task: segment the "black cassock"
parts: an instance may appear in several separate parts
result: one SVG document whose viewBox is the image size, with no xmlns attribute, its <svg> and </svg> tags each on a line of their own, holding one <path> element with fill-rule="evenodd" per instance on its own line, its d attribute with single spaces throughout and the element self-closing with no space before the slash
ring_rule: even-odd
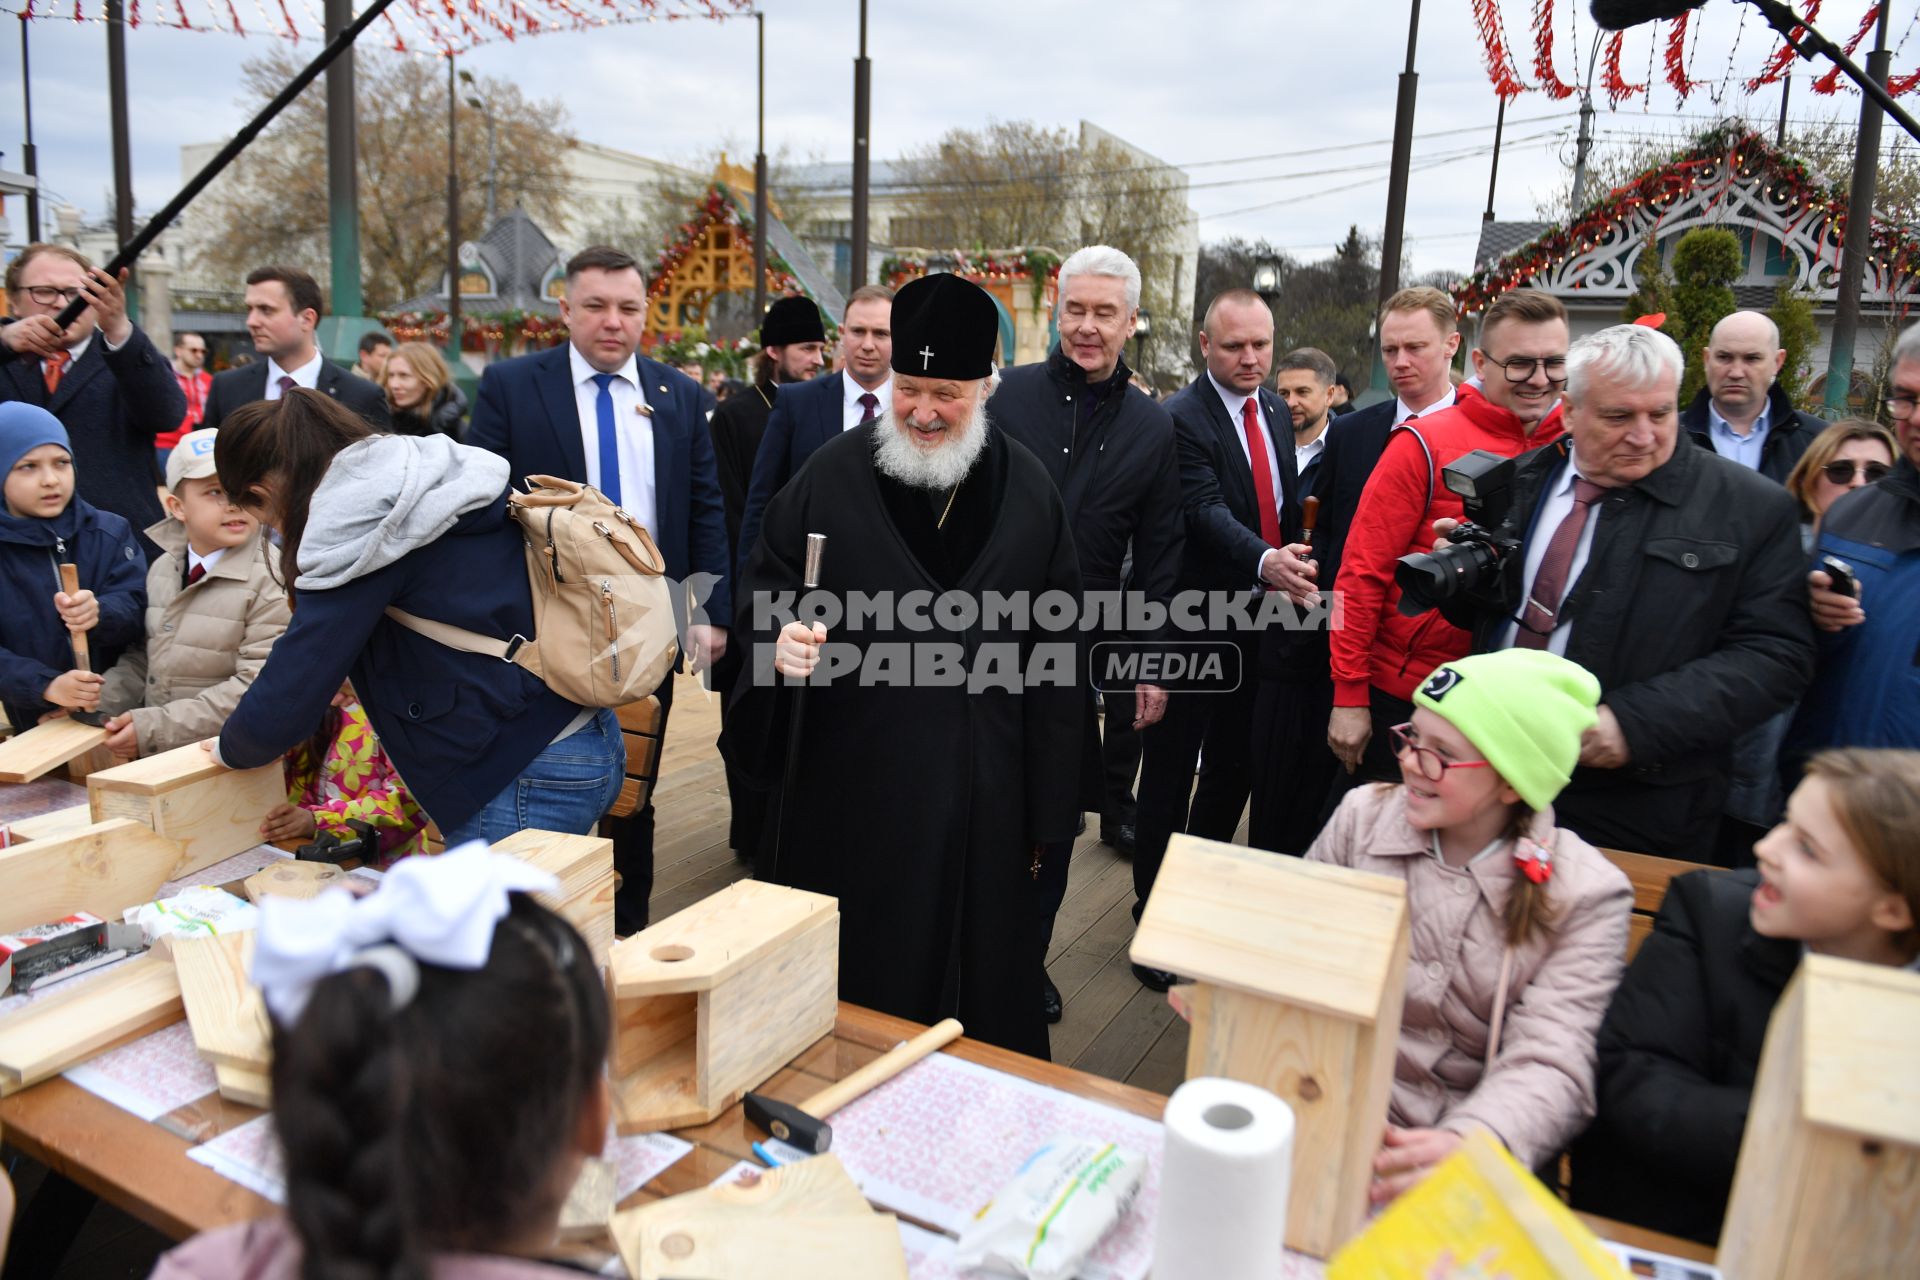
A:
<svg viewBox="0 0 1920 1280">
<path fill-rule="evenodd" d="M 1081 700 L 1071 632 L 1051 632 L 984 613 L 964 629 L 942 624 L 944 611 L 923 606 L 917 628 L 903 610 L 829 626 L 828 645 L 852 645 L 863 665 L 807 689 L 796 791 L 788 798 L 780 879 L 794 886 L 836 896 L 841 912 L 841 998 L 923 1023 L 957 1015 L 970 1036 L 1042 1058 L 1049 1054 L 1035 978 L 1043 959 L 1030 924 L 1034 846 L 1072 837 L 1077 814 Z M 851 593 L 924 596 L 1064 592 L 1077 601 L 1081 584 L 1073 545 L 1058 492 L 1031 454 L 990 427 L 989 443 L 937 527 L 949 494 L 907 487 L 876 470 L 873 426 L 851 430 L 824 446 L 772 501 L 745 571 L 742 641 L 751 646 L 727 728 L 761 780 L 778 785 L 785 763 L 791 691 L 767 683 L 780 624 L 759 602 L 800 590 L 807 533 L 827 535 L 820 590 L 845 602 Z M 990 681 L 929 686 L 909 673 L 938 647 Z M 1064 645 L 1066 656 L 1049 683 L 1028 687 L 1025 678 Z M 985 666 L 1014 654 L 1018 671 Z M 944 613 L 947 624 L 966 621 L 959 610 Z"/>
</svg>

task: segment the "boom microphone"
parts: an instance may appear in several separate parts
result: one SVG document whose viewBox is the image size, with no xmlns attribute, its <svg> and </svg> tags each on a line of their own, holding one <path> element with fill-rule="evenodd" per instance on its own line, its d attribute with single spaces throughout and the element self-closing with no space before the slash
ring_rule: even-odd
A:
<svg viewBox="0 0 1920 1280">
<path fill-rule="evenodd" d="M 1649 22 L 1671 20 L 1703 6 L 1707 0 L 1591 0 L 1590 13 L 1597 25 L 1606 30 L 1620 31 Z"/>
</svg>

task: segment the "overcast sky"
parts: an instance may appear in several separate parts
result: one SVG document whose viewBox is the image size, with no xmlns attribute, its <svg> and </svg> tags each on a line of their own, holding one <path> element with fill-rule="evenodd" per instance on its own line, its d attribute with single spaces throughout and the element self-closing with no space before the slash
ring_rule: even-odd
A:
<svg viewBox="0 0 1920 1280">
<path fill-rule="evenodd" d="M 1387 153 L 1406 46 L 1409 0 L 1191 2 L 1015 0 L 871 0 L 869 44 L 874 67 L 873 155 L 885 159 L 958 126 L 1021 118 L 1070 127 L 1084 117 L 1190 172 L 1203 240 L 1260 236 L 1305 258 L 1324 256 L 1352 222 L 1376 235 L 1385 218 Z M 691 160 L 723 144 L 748 157 L 754 148 L 754 30 L 749 20 L 642 25 L 546 36 L 479 48 L 461 61 L 478 74 L 516 78 L 531 96 L 560 99 L 579 138 L 670 160 Z M 1468 0 L 1426 0 L 1419 37 L 1415 172 L 1407 222 L 1409 273 L 1468 269 L 1486 196 L 1495 106 Z M 269 50 L 270 39 L 177 32 L 147 25 L 128 33 L 134 180 L 140 210 L 155 210 L 180 185 L 179 144 L 220 138 L 243 122 L 236 105 L 243 61 Z M 857 0 L 766 0 L 769 152 L 849 160 Z M 50 195 L 101 216 L 111 181 L 102 26 L 43 20 L 32 24 L 34 114 L 43 180 Z M 1716 115 L 1743 114 L 1771 130 L 1781 103 L 1777 86 L 1748 99 L 1737 83 L 1757 70 L 1776 41 L 1749 7 L 1708 0 L 1692 69 L 1714 89 L 1733 86 L 1718 105 L 1703 91 L 1683 105 L 1665 84 L 1616 113 L 1600 107 L 1601 144 L 1701 127 Z M 1576 121 L 1574 105 L 1529 92 L 1510 105 L 1495 208 L 1501 218 L 1527 218 L 1566 179 Z M 0 44 L 0 168 L 20 168 L 21 111 L 18 36 L 9 23 Z M 1804 69 L 1795 78 L 1791 116 L 1857 118 L 1858 96 L 1815 97 Z M 1896 75 L 1920 62 L 1915 0 L 1895 3 Z M 1501 2 L 1523 73 L 1533 65 L 1527 0 Z M 1821 28 L 1844 43 L 1868 0 L 1829 0 Z M 1654 47 L 1645 28 L 1629 34 L 1624 61 L 1629 80 L 1644 79 Z M 1575 80 L 1567 0 L 1557 0 L 1560 76 Z M 1594 29 L 1582 5 L 1576 19 L 1583 49 Z"/>
</svg>

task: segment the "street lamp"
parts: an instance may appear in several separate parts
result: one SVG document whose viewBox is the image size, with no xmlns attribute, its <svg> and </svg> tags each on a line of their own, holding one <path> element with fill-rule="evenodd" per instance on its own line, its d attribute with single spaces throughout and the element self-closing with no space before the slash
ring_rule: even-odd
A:
<svg viewBox="0 0 1920 1280">
<path fill-rule="evenodd" d="M 1143 308 L 1138 311 L 1134 329 L 1134 365 L 1137 372 L 1142 369 L 1142 352 L 1145 341 L 1151 333 L 1152 324 L 1150 313 Z"/>
<path fill-rule="evenodd" d="M 488 157 L 486 199 L 486 217 L 482 235 L 494 225 L 497 217 L 497 122 L 494 114 L 484 100 L 477 94 L 469 94 L 465 100 L 470 107 L 480 112 L 486 120 L 488 133 Z M 471 88 L 477 83 L 471 73 L 461 69 L 459 76 L 461 82 Z"/>
<path fill-rule="evenodd" d="M 1252 288 L 1257 294 L 1268 295 L 1277 292 L 1279 285 L 1279 270 L 1277 264 L 1264 262 L 1255 267 L 1252 276 Z"/>
</svg>

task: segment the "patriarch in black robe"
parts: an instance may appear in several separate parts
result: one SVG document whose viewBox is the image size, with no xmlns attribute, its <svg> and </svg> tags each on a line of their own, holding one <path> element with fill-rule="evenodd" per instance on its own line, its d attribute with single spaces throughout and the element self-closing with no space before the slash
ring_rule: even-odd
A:
<svg viewBox="0 0 1920 1280">
<path fill-rule="evenodd" d="M 942 274 L 905 285 L 893 303 L 894 401 L 887 416 L 826 443 L 772 501 L 744 571 L 746 662 L 727 732 L 763 782 L 778 783 L 786 764 L 794 679 L 807 680 L 794 788 L 769 811 L 782 823 L 777 879 L 838 898 L 841 912 L 841 998 L 921 1022 L 957 1015 L 972 1037 L 1044 1058 L 1049 1045 L 1032 977 L 1043 959 L 1030 921 L 1039 846 L 1071 837 L 1077 816 L 1082 696 L 1075 640 L 1081 580 L 1063 503 L 1038 460 L 991 425 L 985 412 L 998 314 L 984 290 Z M 802 589 L 807 535 L 827 536 L 819 589 Z"/>
</svg>

